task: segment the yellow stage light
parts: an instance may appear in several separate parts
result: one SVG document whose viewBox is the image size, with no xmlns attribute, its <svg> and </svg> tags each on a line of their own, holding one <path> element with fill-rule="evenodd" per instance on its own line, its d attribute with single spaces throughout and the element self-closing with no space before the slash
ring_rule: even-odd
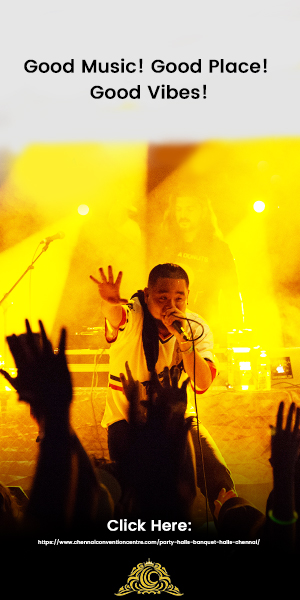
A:
<svg viewBox="0 0 300 600">
<path fill-rule="evenodd" d="M 262 201 L 256 201 L 253 205 L 254 210 L 259 213 L 264 211 L 265 207 L 265 203 Z"/>
<path fill-rule="evenodd" d="M 89 207 L 87 205 L 83 204 L 79 206 L 78 209 L 77 208 L 79 214 L 83 216 L 88 214 L 89 210 Z"/>
<path fill-rule="evenodd" d="M 251 371 L 251 362 L 249 361 L 240 361 L 239 363 L 239 367 L 241 371 Z"/>
<path fill-rule="evenodd" d="M 234 347 L 232 348 L 233 352 L 238 353 L 247 353 L 251 351 L 252 350 L 248 347 Z"/>
</svg>

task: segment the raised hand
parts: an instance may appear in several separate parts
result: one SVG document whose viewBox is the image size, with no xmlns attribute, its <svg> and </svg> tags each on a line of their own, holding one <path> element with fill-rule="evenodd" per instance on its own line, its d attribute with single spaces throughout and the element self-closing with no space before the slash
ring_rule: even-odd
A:
<svg viewBox="0 0 300 600">
<path fill-rule="evenodd" d="M 179 388 L 180 370 L 175 366 L 170 369 L 169 371 L 168 367 L 165 367 L 163 373 L 163 378 L 162 383 L 158 389 L 159 393 L 163 397 L 167 395 L 168 401 L 173 407 L 176 406 L 180 408 L 180 412 L 184 414 L 186 409 L 187 403 L 187 387 L 190 380 L 189 377 L 185 379 Z M 159 382 L 157 377 L 157 381 L 159 385 Z"/>
<path fill-rule="evenodd" d="M 300 422 L 300 408 L 296 406 L 294 402 L 292 402 L 289 408 L 286 420 L 286 424 L 284 429 L 283 422 L 284 401 L 279 404 L 277 415 L 276 428 L 271 425 L 271 455 L 270 462 L 274 471 L 283 469 L 286 472 L 293 472 L 299 454 L 300 446 L 300 432 L 299 428 Z"/>
<path fill-rule="evenodd" d="M 155 372 L 151 374 L 151 379 L 149 383 L 148 400 L 140 401 L 139 382 L 135 381 L 129 367 L 126 362 L 127 379 L 121 372 L 120 376 L 125 394 L 129 402 L 129 427 L 128 448 L 121 460 L 121 466 L 129 492 L 124 497 L 126 502 L 125 507 L 129 514 L 150 515 L 165 515 L 184 518 L 188 515 L 196 494 L 194 455 L 189 435 L 190 419 L 185 419 L 185 413 L 187 402 L 186 388 L 188 381 L 187 379 L 179 389 L 179 370 L 164 368 L 162 384 Z M 142 409 L 146 407 L 144 415 Z"/>
<path fill-rule="evenodd" d="M 188 377 L 179 388 L 180 373 L 178 368 L 174 367 L 170 370 L 165 366 L 163 373 L 162 384 L 155 372 L 151 374 L 151 378 L 149 390 L 149 416 L 156 415 L 163 420 L 166 425 L 172 423 L 174 427 L 175 421 L 179 420 L 182 425 L 187 405 L 187 394 L 186 390 L 190 379 Z M 186 422 L 189 428 L 190 419 L 187 419 Z"/>
<path fill-rule="evenodd" d="M 156 372 L 153 372 L 149 383 L 148 394 L 149 399 L 145 401 L 141 400 L 140 387 L 140 383 L 134 380 L 131 371 L 127 362 L 125 364 L 127 376 L 127 380 L 123 373 L 120 373 L 120 377 L 123 387 L 125 395 L 129 403 L 129 420 L 132 425 L 144 423 L 146 419 L 148 426 L 153 421 L 164 427 L 169 426 L 171 422 L 174 426 L 176 421 L 180 421 L 180 427 L 185 420 L 187 429 L 189 428 L 191 419 L 184 419 L 187 403 L 187 394 L 186 390 L 189 382 L 189 377 L 184 381 L 180 387 L 178 386 L 180 375 L 179 369 L 175 367 L 170 370 L 166 366 L 163 372 L 163 378 L 161 384 Z M 142 409 L 147 407 L 147 416 L 145 419 L 145 413 Z"/>
<path fill-rule="evenodd" d="M 116 305 L 127 304 L 128 300 L 120 297 L 120 287 L 122 279 L 123 273 L 120 271 L 115 281 L 114 280 L 113 271 L 111 266 L 108 266 L 108 277 L 106 277 L 103 268 L 99 268 L 100 277 L 100 281 L 90 275 L 90 279 L 95 282 L 98 286 L 99 292 L 102 299 L 112 305 Z"/>
<path fill-rule="evenodd" d="M 124 392 L 125 395 L 129 403 L 129 421 L 131 425 L 136 425 L 145 422 L 145 412 L 142 407 L 146 403 L 141 402 L 140 386 L 141 384 L 133 378 L 128 362 L 126 362 L 125 366 L 127 377 L 126 378 L 124 373 L 120 373 L 120 377 Z"/>
<path fill-rule="evenodd" d="M 51 343 L 46 334 L 42 321 L 39 321 L 40 333 L 35 335 L 32 331 L 29 323 L 26 319 L 26 333 L 18 336 L 14 334 L 6 338 L 18 371 L 17 377 L 13 378 L 5 371 L 1 369 L 2 374 L 16 390 L 21 400 L 30 404 L 33 413 L 38 420 L 42 419 L 49 420 L 68 419 L 68 412 L 72 397 L 72 385 L 65 354 L 66 330 L 62 328 L 59 343 L 58 354 L 54 353 Z"/>
</svg>

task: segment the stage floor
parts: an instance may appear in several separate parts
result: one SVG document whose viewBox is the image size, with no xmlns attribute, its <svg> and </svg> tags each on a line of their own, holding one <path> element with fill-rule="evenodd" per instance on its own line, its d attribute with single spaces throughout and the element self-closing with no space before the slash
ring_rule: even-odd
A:
<svg viewBox="0 0 300 600">
<path fill-rule="evenodd" d="M 270 424 L 275 424 L 279 402 L 283 400 L 288 406 L 293 399 L 300 406 L 300 393 L 297 388 L 291 388 L 261 392 L 239 392 L 225 391 L 211 388 L 210 392 L 201 396 L 198 405 L 199 418 L 208 430 L 222 453 L 233 476 L 238 494 L 246 498 L 264 513 L 268 495 L 272 488 L 272 470 L 269 462 L 270 454 Z M 18 401 L 15 392 L 0 392 L 1 410 L 0 415 L 0 481 L 7 486 L 19 485 L 25 492 L 29 493 L 34 474 L 38 450 L 36 440 L 38 433 L 37 425 L 30 415 L 29 406 Z M 106 400 L 107 388 L 75 388 L 71 412 L 72 425 L 90 457 L 109 459 L 106 430 L 100 426 Z M 204 505 L 200 498 L 199 503 L 201 513 Z"/>
</svg>

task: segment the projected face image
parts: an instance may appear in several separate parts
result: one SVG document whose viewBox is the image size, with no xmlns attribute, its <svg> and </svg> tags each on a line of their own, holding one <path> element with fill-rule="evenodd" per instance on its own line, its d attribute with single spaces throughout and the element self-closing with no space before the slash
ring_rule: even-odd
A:
<svg viewBox="0 0 300 600">
<path fill-rule="evenodd" d="M 194 197 L 187 196 L 177 197 L 175 204 L 175 215 L 176 221 L 181 230 L 186 230 L 197 229 L 200 223 L 202 216 L 202 209 L 200 200 Z"/>
</svg>

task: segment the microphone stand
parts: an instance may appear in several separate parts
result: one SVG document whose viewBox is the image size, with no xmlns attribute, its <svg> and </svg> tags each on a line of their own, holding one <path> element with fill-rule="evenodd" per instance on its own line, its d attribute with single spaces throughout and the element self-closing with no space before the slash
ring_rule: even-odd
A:
<svg viewBox="0 0 300 600">
<path fill-rule="evenodd" d="M 11 288 L 3 297 L 0 301 L 0 307 L 6 299 L 24 277 L 30 270 L 34 269 L 34 264 L 42 254 L 43 253 L 48 249 L 49 245 L 50 242 L 46 242 L 44 247 L 40 253 L 30 264 L 21 276 L 15 283 Z M 4 345 L 3 351 L 4 350 L 3 354 L 3 358 L 5 359 L 6 349 Z M 5 328 L 5 317 L 3 317 L 4 323 L 4 330 Z M 5 336 L 5 331 L 4 333 L 4 338 Z M 6 361 L 4 359 L 4 364 Z"/>
<path fill-rule="evenodd" d="M 41 255 L 41 254 L 47 250 L 49 246 L 49 241 L 47 244 L 46 242 L 44 247 L 38 256 L 34 259 L 21 276 L 15 283 L 11 288 L 3 297 L 0 301 L 0 306 L 4 301 L 18 284 L 29 271 L 30 270 L 34 268 L 34 264 L 38 259 Z"/>
</svg>

